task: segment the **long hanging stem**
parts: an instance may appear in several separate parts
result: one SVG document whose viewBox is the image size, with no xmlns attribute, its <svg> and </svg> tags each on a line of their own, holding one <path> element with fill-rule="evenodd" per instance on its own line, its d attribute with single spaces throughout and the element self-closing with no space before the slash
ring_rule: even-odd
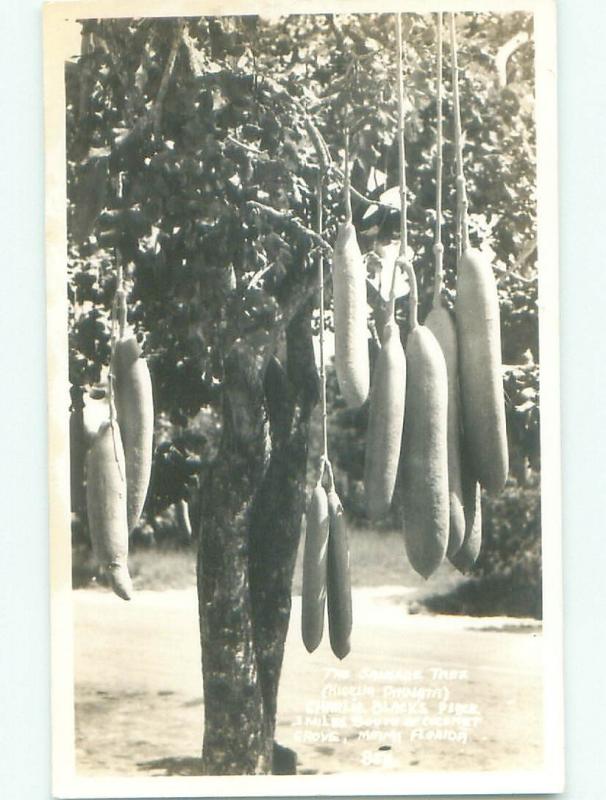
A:
<svg viewBox="0 0 606 800">
<path fill-rule="evenodd" d="M 325 357 L 325 320 L 324 307 L 325 303 L 324 292 L 324 260 L 322 250 L 318 248 L 318 269 L 320 324 L 319 340 L 320 348 L 320 372 L 321 394 L 322 428 L 322 454 L 319 481 L 321 484 L 328 458 L 327 415 L 326 384 Z M 316 230 L 321 236 L 323 225 L 323 208 L 322 204 L 323 190 L 323 174 L 319 171 L 316 188 L 316 203 L 317 207 L 316 220 Z"/>
<path fill-rule="evenodd" d="M 118 272 L 116 296 L 117 315 L 118 327 L 118 334 L 120 339 L 124 338 L 127 324 L 127 302 L 126 300 L 127 294 L 124 286 L 123 271 L 121 264 L 118 268 Z"/>
<path fill-rule="evenodd" d="M 403 267 L 407 274 L 409 285 L 409 330 L 412 331 L 418 326 L 418 292 L 416 276 L 413 265 L 408 262 L 404 262 Z"/>
<path fill-rule="evenodd" d="M 349 164 L 349 129 L 347 128 L 345 132 L 345 150 L 344 181 L 343 186 L 345 210 L 345 222 L 349 224 L 352 222 L 352 213 L 351 202 Z"/>
<path fill-rule="evenodd" d="M 124 285 L 123 269 L 117 248 L 114 248 L 114 255 L 117 266 L 117 278 L 113 312 L 117 315 L 119 337 L 121 340 L 124 336 L 127 320 L 127 314 L 126 293 Z M 124 179 L 125 173 L 121 170 L 118 174 L 117 187 L 117 195 L 119 200 L 122 201 L 124 197 Z"/>
<path fill-rule="evenodd" d="M 397 54 L 398 74 L 398 139 L 399 173 L 400 205 L 401 209 L 400 218 L 400 250 L 394 266 L 388 309 L 389 318 L 393 318 L 395 303 L 395 279 L 398 268 L 402 268 L 407 274 L 410 288 L 409 297 L 409 326 L 411 331 L 418 325 L 418 297 L 416 277 L 413 265 L 408 261 L 407 224 L 407 195 L 405 151 L 403 65 L 404 57 L 402 35 L 401 13 L 397 13 L 396 19 Z"/>
<path fill-rule="evenodd" d="M 331 462 L 327 457 L 325 463 L 327 473 L 328 477 L 328 492 L 334 492 L 336 488 L 335 485 L 334 474 Z"/>
<path fill-rule="evenodd" d="M 118 296 L 118 315 L 119 337 L 124 338 L 127 322 L 127 314 L 126 291 L 121 289 Z"/>
<path fill-rule="evenodd" d="M 110 421 L 113 426 L 114 416 L 114 388 L 113 383 L 114 379 L 113 370 L 116 341 L 121 332 L 119 330 L 121 326 L 121 310 L 123 303 L 123 269 L 118 257 L 117 251 L 115 251 L 115 256 L 117 264 L 117 270 L 116 289 L 111 310 L 111 328 L 110 351 L 110 361 L 108 377 L 108 390 Z"/>
<path fill-rule="evenodd" d="M 404 91 L 403 80 L 404 59 L 402 35 L 401 13 L 397 14 L 397 42 L 398 64 L 398 142 L 399 164 L 399 182 L 401 213 L 400 218 L 400 255 L 406 257 L 407 249 L 407 195 L 406 172 L 405 133 Z"/>
<path fill-rule="evenodd" d="M 469 246 L 469 240 L 467 214 L 468 203 L 463 165 L 463 157 L 462 134 L 459 91 L 459 75 L 456 34 L 455 13 L 450 13 L 450 30 L 452 65 L 452 82 L 453 102 L 454 132 L 456 159 L 457 223 L 457 250 L 458 258 Z"/>
<path fill-rule="evenodd" d="M 443 54 L 442 35 L 443 21 L 442 12 L 437 12 L 437 65 L 436 70 L 437 98 L 437 138 L 436 177 L 436 207 L 435 240 L 433 249 L 435 261 L 435 277 L 433 299 L 433 307 L 437 309 L 440 305 L 443 282 L 443 254 L 444 250 L 441 237 L 442 213 L 442 198 L 443 144 L 442 140 L 443 136 L 443 103 L 442 58 Z"/>
<path fill-rule="evenodd" d="M 123 480 L 125 480 L 125 476 L 122 473 L 116 438 L 116 425 L 114 395 L 114 376 L 113 371 L 115 360 L 115 349 L 119 326 L 118 313 L 119 309 L 120 297 L 124 295 L 122 286 L 123 280 L 123 271 L 116 252 L 117 270 L 117 275 L 116 290 L 111 311 L 111 329 L 110 352 L 110 361 L 108 375 L 108 389 L 109 417 L 114 453 L 114 457 Z M 125 300 L 124 301 L 124 307 L 126 307 Z"/>
<path fill-rule="evenodd" d="M 397 131 L 398 139 L 400 206 L 400 240 L 399 259 L 397 259 L 393 269 L 388 306 L 388 318 L 393 317 L 395 305 L 395 290 L 396 274 L 400 260 L 406 258 L 407 248 L 407 198 L 404 125 L 405 120 L 404 113 L 403 60 L 404 61 L 401 14 L 397 12 L 396 19 L 397 59 L 398 115 L 398 127 Z"/>
</svg>

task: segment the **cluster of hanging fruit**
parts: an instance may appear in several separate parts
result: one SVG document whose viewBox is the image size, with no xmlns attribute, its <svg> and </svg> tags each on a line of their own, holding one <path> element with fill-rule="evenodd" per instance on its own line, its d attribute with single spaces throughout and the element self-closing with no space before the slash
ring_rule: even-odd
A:
<svg viewBox="0 0 606 800">
<path fill-rule="evenodd" d="M 482 252 L 470 247 L 467 226 L 467 201 L 463 171 L 454 14 L 450 14 L 455 135 L 457 155 L 457 275 L 454 319 L 441 300 L 443 249 L 441 238 L 442 120 L 442 16 L 439 12 L 437 42 L 438 128 L 436 181 L 435 280 L 433 307 L 422 325 L 418 320 L 416 277 L 407 253 L 406 193 L 401 19 L 397 14 L 400 199 L 400 251 L 394 267 L 387 317 L 381 336 L 381 346 L 369 388 L 366 271 L 349 210 L 349 188 L 345 180 L 347 218 L 339 230 L 333 254 L 333 278 L 336 374 L 342 395 L 349 406 L 356 409 L 369 399 L 369 419 L 366 437 L 364 484 L 368 518 L 375 521 L 386 515 L 396 499 L 409 562 L 417 572 L 427 579 L 447 557 L 462 572 L 470 571 L 478 557 L 481 543 L 480 486 L 492 494 L 502 491 L 509 471 L 502 376 L 499 303 L 492 266 Z M 338 596 L 339 587 L 334 587 L 337 571 L 327 569 L 326 551 L 330 560 L 332 531 L 338 527 L 319 482 L 314 492 L 307 517 L 303 588 L 303 640 L 310 653 L 321 640 L 325 597 L 328 592 L 329 620 L 332 649 L 340 659 L 349 652 L 351 625 L 350 577 L 348 573 L 340 590 L 348 592 L 347 615 L 331 614 L 331 595 Z M 409 286 L 409 315 L 405 349 L 395 314 L 395 278 L 399 269 L 407 275 Z M 343 520 L 333 546 L 347 549 Z M 340 557 L 338 574 L 349 566 L 349 553 Z M 333 643 L 346 640 L 346 649 Z"/>
<path fill-rule="evenodd" d="M 85 454 L 86 502 L 89 528 L 95 562 L 107 572 L 114 592 L 123 599 L 131 600 L 133 590 L 127 562 L 130 533 L 138 522 L 146 499 L 151 472 L 153 442 L 154 412 L 151 380 L 148 368 L 135 334 L 127 325 L 126 293 L 119 274 L 112 323 L 112 350 L 107 389 L 98 388 L 91 393 L 96 399 L 91 400 L 84 428 Z"/>
</svg>

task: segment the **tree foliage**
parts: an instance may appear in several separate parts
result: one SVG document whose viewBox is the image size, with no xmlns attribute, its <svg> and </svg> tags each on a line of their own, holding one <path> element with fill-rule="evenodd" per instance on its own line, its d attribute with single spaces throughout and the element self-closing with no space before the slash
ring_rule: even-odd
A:
<svg viewBox="0 0 606 800">
<path fill-rule="evenodd" d="M 71 328 L 71 381 L 78 386 L 94 382 L 108 357 L 108 311 L 115 283 L 116 251 L 132 278 L 131 319 L 143 337 L 151 360 L 158 405 L 182 425 L 204 405 L 216 402 L 222 376 L 221 352 L 231 339 L 273 325 L 301 257 L 308 267 L 314 244 L 297 226 L 257 213 L 250 201 L 262 203 L 312 226 L 317 153 L 308 133 L 308 119 L 314 120 L 338 166 L 341 162 L 345 127 L 351 132 L 353 186 L 373 198 L 397 183 L 393 21 L 390 15 L 307 15 L 265 20 L 258 17 L 83 21 L 83 55 L 67 69 L 70 242 L 70 296 L 75 313 Z M 518 363 L 529 348 L 537 361 L 536 284 L 505 273 L 526 259 L 517 271 L 533 279 L 534 252 L 526 253 L 535 236 L 533 89 L 533 49 L 530 41 L 522 44 L 509 59 L 507 85 L 500 86 L 495 61 L 500 49 L 519 32 L 531 32 L 531 19 L 524 15 L 459 15 L 462 108 L 473 239 L 492 250 L 499 275 L 506 363 Z M 435 21 L 431 16 L 405 15 L 410 242 L 426 305 L 431 287 L 435 136 Z M 396 235 L 399 213 L 354 199 L 355 218 L 365 250 Z M 445 194 L 447 288 L 453 288 L 452 214 L 454 194 L 452 139 L 447 134 Z M 331 242 L 341 210 L 339 175 L 333 170 L 328 182 L 325 216 L 326 238 Z"/>
</svg>

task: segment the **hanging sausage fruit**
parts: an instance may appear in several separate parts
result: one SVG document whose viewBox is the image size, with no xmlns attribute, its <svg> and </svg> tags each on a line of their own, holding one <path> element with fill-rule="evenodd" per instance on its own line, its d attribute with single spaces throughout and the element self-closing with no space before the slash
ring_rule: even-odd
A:
<svg viewBox="0 0 606 800">
<path fill-rule="evenodd" d="M 116 416 L 113 364 L 116 343 L 117 323 L 116 315 L 118 303 L 115 298 L 112 313 L 111 357 L 107 391 L 99 402 L 105 419 L 97 426 L 86 456 L 86 490 L 88 522 L 94 557 L 98 565 L 107 571 L 114 592 L 124 600 L 130 600 L 133 592 L 127 563 L 129 540 L 126 467 L 123 440 Z M 118 272 L 118 285 L 121 286 L 121 268 Z"/>
<path fill-rule="evenodd" d="M 346 215 L 345 220 L 339 227 L 333 254 L 333 266 L 332 271 L 335 341 L 335 366 L 340 390 L 348 406 L 352 408 L 359 408 L 367 399 L 369 388 L 369 367 L 367 313 L 366 270 L 357 239 L 356 230 L 352 222 L 352 215 L 349 182 L 348 136 L 346 134 L 344 183 L 343 187 Z"/>
<path fill-rule="evenodd" d="M 121 267 L 119 267 L 116 296 L 112 313 L 112 337 L 106 416 L 94 433 L 86 458 L 87 511 L 94 556 L 98 564 L 108 572 L 114 593 L 128 601 L 133 591 L 127 563 L 130 533 L 138 522 L 148 489 L 151 470 L 154 416 L 151 380 L 146 362 L 141 356 L 140 347 L 133 333 L 127 330 L 126 321 L 127 316 L 126 295 L 123 284 Z"/>
<path fill-rule="evenodd" d="M 115 398 L 117 418 L 123 440 L 126 468 L 128 525 L 129 533 L 137 525 L 145 502 L 150 480 L 153 448 L 154 410 L 151 379 L 147 363 L 142 356 L 141 348 L 133 331 L 128 329 L 126 322 L 126 293 L 121 285 L 116 293 L 117 297 L 119 324 L 119 337 L 115 344 L 112 360 L 112 366 L 115 388 Z"/>
<path fill-rule="evenodd" d="M 112 412 L 110 412 L 110 419 L 102 423 L 86 456 L 87 506 L 89 526 L 94 556 L 98 564 L 108 572 L 113 590 L 120 597 L 125 600 L 130 600 L 132 595 L 132 586 L 127 563 L 129 536 L 127 518 L 127 494 L 124 452 L 119 428 Z"/>
<path fill-rule="evenodd" d="M 457 267 L 455 313 L 459 347 L 460 375 L 463 427 L 470 468 L 477 481 L 489 492 L 495 494 L 503 490 L 508 472 L 508 456 L 501 360 L 500 310 L 496 285 L 490 261 L 483 252 L 470 246 L 467 215 L 468 203 L 463 165 L 461 122 L 459 95 L 455 15 L 450 13 L 454 118 L 457 167 L 457 197 L 460 256 Z"/>
<path fill-rule="evenodd" d="M 302 639 L 307 650 L 312 653 L 322 641 L 326 602 L 328 606 L 329 638 L 332 650 L 339 659 L 343 659 L 350 651 L 350 637 L 352 625 L 352 608 L 348 537 L 343 509 L 335 488 L 334 477 L 328 453 L 325 352 L 325 307 L 323 257 L 321 251 L 318 256 L 319 303 L 320 309 L 320 374 L 322 425 L 322 453 L 319 479 L 313 491 L 307 513 L 303 565 L 302 594 Z M 322 235 L 322 195 L 323 175 L 319 173 L 316 193 L 317 207 L 317 232 Z M 329 478 L 329 489 L 328 494 L 322 485 L 326 472 Z M 347 184 L 346 194 L 349 200 L 349 188 Z M 350 205 L 346 203 L 350 219 Z M 366 303 L 364 290 L 364 309 Z"/>
<path fill-rule="evenodd" d="M 352 629 L 352 608 L 349 542 L 346 521 L 342 505 L 335 488 L 334 478 L 330 462 L 328 462 L 329 482 L 329 490 L 327 495 L 329 522 L 329 531 L 327 561 L 327 601 L 330 643 L 334 654 L 340 659 L 346 658 L 351 648 L 350 638 Z"/>
<path fill-rule="evenodd" d="M 448 461 L 449 509 L 449 528 L 447 552 L 449 557 L 454 555 L 462 545 L 465 532 L 465 521 L 461 480 L 460 433 L 460 411 L 457 339 L 455 323 L 449 309 L 444 306 L 441 295 L 443 279 L 443 255 L 444 249 L 441 238 L 442 210 L 442 126 L 443 118 L 442 45 L 442 12 L 437 13 L 437 135 L 435 239 L 434 245 L 435 269 L 434 287 L 432 307 L 425 321 L 425 325 L 434 335 L 442 351 L 446 366 L 448 389 L 447 443 Z"/>
<path fill-rule="evenodd" d="M 387 514 L 391 506 L 397 479 L 402 441 L 402 432 L 405 420 L 405 405 L 407 378 L 407 364 L 400 337 L 400 329 L 395 317 L 396 278 L 398 270 L 397 259 L 392 273 L 386 320 L 381 337 L 381 348 L 375 364 L 369 407 L 369 420 L 366 439 L 364 474 L 364 484 L 367 514 L 370 520 L 376 520 Z M 400 255 L 404 255 L 406 248 L 406 194 L 403 153 L 400 153 L 400 196 L 401 202 L 400 225 Z M 403 139 L 403 90 L 400 77 L 398 84 L 399 132 L 399 141 Z M 397 13 L 398 55 L 398 67 L 401 76 L 402 64 L 400 15 Z"/>
<path fill-rule="evenodd" d="M 428 328 L 417 322 L 417 284 L 414 269 L 408 255 L 407 236 L 407 197 L 404 122 L 403 55 L 401 16 L 397 14 L 398 77 L 398 139 L 401 222 L 400 254 L 395 264 L 407 273 L 409 285 L 409 332 L 405 349 L 407 369 L 404 422 L 398 476 L 398 488 L 406 549 L 409 560 L 414 569 L 426 578 L 439 566 L 445 554 L 448 535 L 447 382 L 444 358 L 438 342 Z"/>
</svg>

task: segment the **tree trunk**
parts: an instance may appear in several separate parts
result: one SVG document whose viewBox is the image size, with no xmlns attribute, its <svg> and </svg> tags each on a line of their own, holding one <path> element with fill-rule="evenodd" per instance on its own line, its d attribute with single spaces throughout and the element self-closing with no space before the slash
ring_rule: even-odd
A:
<svg viewBox="0 0 606 800">
<path fill-rule="evenodd" d="M 287 332 L 287 373 L 275 359 L 269 366 L 266 378 L 266 388 L 271 427 L 272 453 L 266 476 L 253 505 L 251 523 L 250 581 L 255 642 L 260 685 L 264 704 L 266 737 L 273 741 L 275 728 L 279 682 L 286 636 L 290 618 L 292 579 L 300 536 L 301 522 L 305 507 L 307 459 L 310 416 L 318 395 L 317 378 L 312 345 L 310 312 L 306 311 L 295 317 Z"/>
<path fill-rule="evenodd" d="M 263 733 L 263 707 L 258 678 L 254 646 L 248 568 L 249 534 L 249 516 L 252 502 L 268 465 L 269 445 L 261 376 L 255 360 L 245 347 L 233 349 L 225 365 L 222 439 L 217 457 L 202 488 L 202 512 L 198 559 L 198 590 L 204 697 L 205 724 L 202 767 L 205 774 L 248 774 L 267 771 L 270 758 Z"/>
<path fill-rule="evenodd" d="M 205 719 L 202 767 L 204 774 L 227 775 L 265 773 L 284 770 L 274 763 L 276 754 L 284 756 L 284 749 L 274 745 L 277 693 L 290 612 L 290 593 L 305 498 L 305 482 L 309 420 L 317 392 L 309 310 L 295 316 L 287 331 L 287 374 L 275 360 L 270 363 L 265 381 L 265 361 L 261 348 L 243 344 L 233 349 L 225 365 L 223 422 L 224 426 L 219 452 L 203 488 L 198 565 L 198 585 Z"/>
</svg>

